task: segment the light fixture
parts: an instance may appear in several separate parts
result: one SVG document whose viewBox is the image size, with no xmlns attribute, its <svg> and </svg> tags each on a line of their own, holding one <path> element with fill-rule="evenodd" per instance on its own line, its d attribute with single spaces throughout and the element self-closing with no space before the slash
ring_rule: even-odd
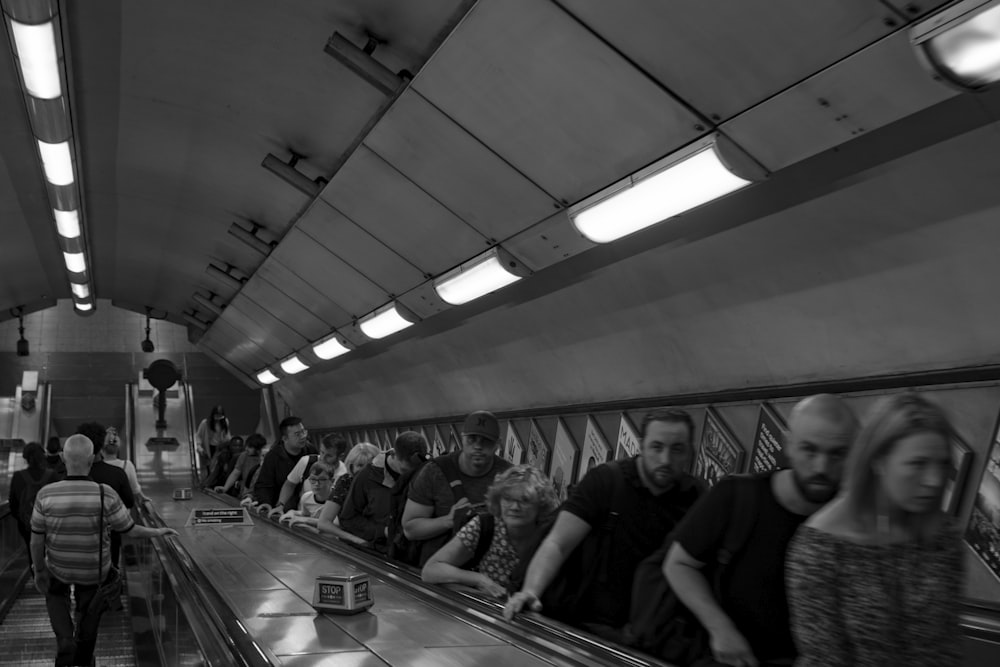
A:
<svg viewBox="0 0 1000 667">
<path fill-rule="evenodd" d="M 922 21 L 910 30 L 910 39 L 924 65 L 928 67 L 945 83 L 963 90 L 982 90 L 1000 80 L 1000 0 L 964 0 L 950 5 L 945 9 Z"/>
<path fill-rule="evenodd" d="M 315 182 L 294 168 L 301 156 L 291 151 L 291 158 L 287 164 L 272 154 L 268 153 L 262 163 L 264 167 L 286 182 L 310 197 L 315 198 L 326 183 L 325 179 L 317 178 Z"/>
<path fill-rule="evenodd" d="M 155 349 L 154 343 L 150 340 L 151 328 L 151 323 L 150 325 L 152 307 L 145 307 L 146 313 L 145 339 L 141 343 L 141 350 L 145 353 L 153 353 Z"/>
<path fill-rule="evenodd" d="M 80 299 L 86 299 L 89 295 L 89 289 L 86 284 L 74 283 L 70 283 L 71 289 L 74 295 Z"/>
<path fill-rule="evenodd" d="M 222 314 L 223 308 L 214 302 L 215 295 L 213 292 L 209 292 L 209 296 L 206 297 L 199 293 L 194 293 L 192 297 L 194 301 L 217 316 Z"/>
<path fill-rule="evenodd" d="M 15 311 L 19 321 L 19 339 L 16 344 L 16 356 L 29 356 L 29 343 L 24 336 L 23 313 L 23 306 L 19 306 Z M 10 313 L 15 314 L 14 309 Z"/>
<path fill-rule="evenodd" d="M 460 305 L 497 290 L 521 279 L 526 273 L 520 264 L 499 247 L 495 247 L 480 255 L 447 272 L 434 280 L 434 287 L 441 299 L 453 305 Z"/>
<path fill-rule="evenodd" d="M 89 311 L 93 308 L 93 304 L 88 302 L 78 302 L 74 304 L 75 308 L 81 311 Z"/>
<path fill-rule="evenodd" d="M 334 31 L 323 50 L 384 94 L 389 95 L 395 92 L 403 82 L 402 78 L 371 57 L 375 50 L 382 42 L 369 34 L 366 44 L 363 49 L 356 46 L 341 34 Z"/>
<path fill-rule="evenodd" d="M 302 361 L 295 353 L 293 355 L 281 362 L 280 366 L 282 370 L 290 375 L 298 373 L 309 368 L 309 366 Z"/>
<path fill-rule="evenodd" d="M 390 302 L 359 320 L 359 326 L 362 332 L 370 338 L 377 339 L 386 337 L 410 326 L 415 323 L 415 319 L 411 320 L 404 316 L 404 312 L 411 317 L 413 317 L 409 312 L 405 311 L 394 302 Z"/>
<path fill-rule="evenodd" d="M 37 140 L 40 154 L 46 178 L 51 184 L 58 186 L 68 186 L 74 182 L 73 165 L 68 141 L 56 143 L 49 143 L 41 140 Z"/>
<path fill-rule="evenodd" d="M 266 368 L 265 370 L 258 372 L 256 376 L 257 380 L 262 384 L 268 385 L 278 381 L 280 379 L 273 372 Z"/>
<path fill-rule="evenodd" d="M 41 99 L 54 99 L 62 96 L 58 58 L 53 21 L 31 25 L 12 20 L 10 24 L 13 35 L 19 63 L 26 90 L 31 96 Z"/>
<path fill-rule="evenodd" d="M 74 239 L 80 237 L 81 234 L 78 211 L 74 210 L 64 211 L 53 208 L 53 211 L 58 233 L 63 237 L 67 239 Z"/>
<path fill-rule="evenodd" d="M 700 140 L 578 203 L 569 209 L 569 215 L 577 230 L 587 238 L 595 243 L 607 243 L 667 219 L 749 185 L 753 180 L 736 175 L 728 164 L 732 160 L 740 160 L 746 170 L 762 177 L 763 171 L 726 140 L 726 158 L 719 152 L 723 136 L 715 134 Z"/>
<path fill-rule="evenodd" d="M 319 342 L 313 346 L 313 351 L 316 356 L 323 360 L 329 360 L 337 357 L 349 352 L 351 348 L 347 347 L 341 339 L 335 334 Z"/>
<path fill-rule="evenodd" d="M 227 264 L 225 270 L 221 269 L 213 264 L 209 264 L 206 268 L 206 273 L 227 285 L 237 290 L 241 289 L 243 285 L 248 280 L 245 278 L 237 278 L 231 273 L 235 267 L 231 265 Z"/>
<path fill-rule="evenodd" d="M 268 242 L 257 236 L 257 231 L 263 227 L 255 222 L 250 222 L 251 226 L 251 230 L 247 230 L 237 223 L 232 223 L 229 228 L 228 233 L 241 241 L 247 245 L 252 249 L 264 255 L 269 255 L 271 251 L 277 245 L 276 241 Z"/>
<path fill-rule="evenodd" d="M 72 253 L 63 251 L 66 268 L 69 271 L 75 273 L 84 273 L 86 270 L 86 261 L 83 253 Z"/>
</svg>

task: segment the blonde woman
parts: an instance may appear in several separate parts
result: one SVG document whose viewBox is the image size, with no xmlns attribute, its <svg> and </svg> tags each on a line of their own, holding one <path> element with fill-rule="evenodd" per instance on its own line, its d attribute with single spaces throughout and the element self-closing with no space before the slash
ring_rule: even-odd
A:
<svg viewBox="0 0 1000 667">
<path fill-rule="evenodd" d="M 951 425 L 941 409 L 916 393 L 904 393 L 884 398 L 874 408 L 848 460 L 846 486 L 836 498 L 802 525 L 788 549 L 786 575 L 793 631 L 799 655 L 796 665 L 803 667 L 832 667 L 861 665 L 956 666 L 962 663 L 958 613 L 963 564 L 958 530 L 940 508 L 950 465 Z"/>
<path fill-rule="evenodd" d="M 348 472 L 338 478 L 318 517 L 316 529 L 319 533 L 331 535 L 345 541 L 360 545 L 368 544 L 365 540 L 354 535 L 340 527 L 338 517 L 346 499 L 355 475 L 372 461 L 380 452 L 375 445 L 368 443 L 359 443 L 350 450 L 344 462 Z"/>
</svg>

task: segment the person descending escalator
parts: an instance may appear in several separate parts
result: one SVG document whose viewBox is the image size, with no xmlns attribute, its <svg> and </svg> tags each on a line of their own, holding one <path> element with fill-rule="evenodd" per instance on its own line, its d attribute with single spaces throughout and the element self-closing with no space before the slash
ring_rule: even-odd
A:
<svg viewBox="0 0 1000 667">
<path fill-rule="evenodd" d="M 61 478 L 55 471 L 46 467 L 44 448 L 40 443 L 32 442 L 25 445 L 21 455 L 27 463 L 27 468 L 13 472 L 9 490 L 9 508 L 16 521 L 18 530 L 25 544 L 28 555 L 29 567 L 33 566 L 30 550 L 30 520 L 37 494 L 42 487 Z"/>
</svg>

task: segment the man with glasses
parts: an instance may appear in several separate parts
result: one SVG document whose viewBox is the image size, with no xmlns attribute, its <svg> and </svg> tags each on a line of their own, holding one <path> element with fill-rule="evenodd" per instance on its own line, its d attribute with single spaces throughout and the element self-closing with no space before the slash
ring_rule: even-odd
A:
<svg viewBox="0 0 1000 667">
<path fill-rule="evenodd" d="M 270 449 L 263 459 L 253 492 L 253 497 L 259 512 L 268 512 L 279 500 L 279 494 L 288 475 L 302 456 L 316 453 L 308 440 L 308 432 L 299 417 L 286 417 L 279 425 L 281 440 Z M 286 500 L 290 507 L 296 507 L 298 502 L 298 493 Z"/>
<path fill-rule="evenodd" d="M 499 473 L 509 468 L 511 464 L 497 455 L 496 450 L 500 432 L 498 419 L 491 412 L 477 411 L 468 415 L 463 424 L 461 450 L 438 457 L 424 466 L 411 483 L 402 519 L 403 534 L 412 542 L 422 541 L 420 557 L 421 567 L 467 521 L 478 513 L 486 511 L 485 499 L 487 490 Z"/>
<path fill-rule="evenodd" d="M 290 502 L 291 499 L 304 493 L 304 481 L 309 475 L 314 464 L 319 460 L 330 467 L 334 471 L 332 482 L 347 472 L 346 467 L 340 459 L 346 455 L 347 443 L 341 436 L 327 436 L 320 442 L 319 455 L 305 455 L 301 456 L 282 484 L 277 503 L 269 513 L 269 518 L 275 518 L 280 516 L 288 510 L 294 510 L 296 506 Z"/>
</svg>

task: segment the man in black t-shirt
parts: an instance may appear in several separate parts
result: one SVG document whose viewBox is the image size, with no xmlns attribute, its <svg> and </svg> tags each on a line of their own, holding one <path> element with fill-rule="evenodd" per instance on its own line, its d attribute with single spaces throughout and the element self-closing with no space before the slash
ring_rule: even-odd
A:
<svg viewBox="0 0 1000 667">
<path fill-rule="evenodd" d="M 503 614 L 507 619 L 526 608 L 546 613 L 540 600 L 578 545 L 590 554 L 596 540 L 610 540 L 610 552 L 599 556 L 607 561 L 601 568 L 601 576 L 593 577 L 582 593 L 569 621 L 607 638 L 618 638 L 619 629 L 628 621 L 633 574 L 639 562 L 654 552 L 701 494 L 704 487 L 687 472 L 693 457 L 693 422 L 688 413 L 678 410 L 659 410 L 645 415 L 641 430 L 641 451 L 635 458 L 603 464 L 594 468 L 574 487 L 550 531 L 535 553 L 528 567 L 522 588 L 509 599 Z M 584 564 L 581 568 L 583 578 L 592 564 Z"/>
<path fill-rule="evenodd" d="M 735 486 L 748 480 L 724 479 L 718 483 L 704 499 L 696 505 L 675 531 L 675 540 L 664 563 L 664 572 L 677 597 L 695 614 L 709 633 L 712 657 L 721 664 L 750 667 L 770 663 L 790 664 L 796 653 L 790 631 L 784 576 L 785 549 L 799 525 L 837 493 L 845 459 L 858 428 L 856 417 L 840 399 L 831 395 L 816 395 L 800 401 L 792 411 L 785 451 L 791 468 L 749 480 L 757 487 L 756 517 L 748 541 L 729 563 L 721 587 L 721 599 L 716 600 L 702 568 L 714 561 L 725 537 L 736 497 Z"/>
</svg>

